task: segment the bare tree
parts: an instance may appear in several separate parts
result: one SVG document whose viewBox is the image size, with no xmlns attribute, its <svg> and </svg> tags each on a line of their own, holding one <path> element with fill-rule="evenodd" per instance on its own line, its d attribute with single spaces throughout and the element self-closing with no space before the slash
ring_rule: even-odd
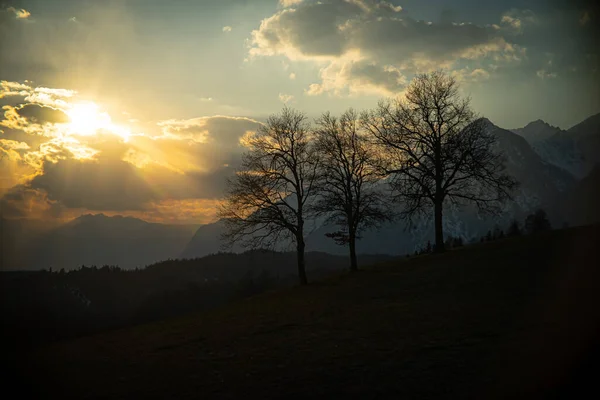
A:
<svg viewBox="0 0 600 400">
<path fill-rule="evenodd" d="M 502 201 L 508 198 L 518 182 L 505 173 L 504 158 L 494 150 L 497 138 L 487 130 L 488 120 L 478 119 L 470 106 L 470 99 L 459 97 L 457 81 L 440 71 L 429 74 L 422 74 L 415 77 L 407 89 L 405 99 L 380 102 L 377 108 L 362 115 L 363 125 L 382 148 L 382 170 L 390 176 L 390 182 L 397 198 L 404 203 L 403 217 L 410 218 L 433 207 L 435 224 L 435 251 L 444 251 L 443 220 L 443 207 L 445 199 L 459 205 L 473 202 L 481 212 L 497 212 Z"/>
<path fill-rule="evenodd" d="M 350 108 L 338 119 L 328 113 L 323 114 L 316 122 L 316 150 L 320 156 L 318 187 L 319 196 L 313 208 L 317 215 L 327 215 L 327 222 L 335 224 L 341 230 L 325 234 L 341 245 L 349 245 L 351 271 L 356 271 L 358 267 L 356 252 L 356 242 L 362 230 L 374 227 L 389 219 L 390 215 L 381 192 L 377 184 L 380 180 L 372 163 L 374 156 L 373 149 L 364 133 L 361 133 L 358 124 L 358 114 Z"/>
<path fill-rule="evenodd" d="M 304 235 L 307 206 L 314 193 L 316 178 L 317 162 L 310 139 L 310 127 L 304 114 L 286 107 L 279 115 L 272 115 L 257 132 L 246 139 L 245 144 L 249 150 L 243 155 L 241 166 L 234 178 L 228 180 L 226 200 L 219 210 L 219 216 L 224 220 L 225 228 L 224 240 L 230 244 L 238 241 L 244 248 L 271 247 L 279 241 L 292 239 L 296 245 L 299 280 L 302 285 L 308 284 L 305 268 L 305 242 Z"/>
</svg>

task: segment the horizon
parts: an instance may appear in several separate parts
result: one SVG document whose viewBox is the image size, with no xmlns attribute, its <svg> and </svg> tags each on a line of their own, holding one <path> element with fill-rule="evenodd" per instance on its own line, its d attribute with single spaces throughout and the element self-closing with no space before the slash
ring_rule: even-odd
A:
<svg viewBox="0 0 600 400">
<path fill-rule="evenodd" d="M 90 398 L 244 398 L 489 398 L 576 398 L 598 389 L 596 368 L 600 347 L 600 268 L 600 73 L 600 2 L 591 0 L 0 0 L 0 294 L 3 325 L 0 339 L 8 384 L 25 397 Z"/>
</svg>

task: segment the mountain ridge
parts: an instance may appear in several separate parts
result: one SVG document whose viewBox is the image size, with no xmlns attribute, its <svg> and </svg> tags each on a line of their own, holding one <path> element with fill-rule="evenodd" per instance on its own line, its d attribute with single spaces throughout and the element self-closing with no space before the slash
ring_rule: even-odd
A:
<svg viewBox="0 0 600 400">
<path fill-rule="evenodd" d="M 219 237 L 224 231 L 222 220 L 200 225 L 173 225 L 150 222 L 133 217 L 90 212 L 82 215 L 62 225 L 48 229 L 36 228 L 34 221 L 3 221 L 3 253 L 1 270 L 12 269 L 68 268 L 74 268 L 83 264 L 118 264 L 124 268 L 139 267 L 169 258 L 197 258 L 222 251 L 243 252 L 241 246 L 223 247 Z M 595 215 L 587 202 L 578 198 L 594 191 L 588 187 L 596 180 L 584 180 L 591 173 L 583 174 L 588 169 L 594 171 L 594 158 L 577 159 L 579 146 L 572 137 L 580 138 L 592 154 L 599 138 L 600 114 L 596 114 L 565 131 L 538 120 L 516 130 L 503 129 L 487 119 L 488 127 L 498 139 L 499 150 L 507 157 L 507 171 L 522 183 L 515 196 L 515 201 L 504 206 L 501 217 L 482 216 L 471 206 L 460 209 L 449 204 L 445 208 L 444 230 L 447 236 L 459 236 L 467 241 L 476 240 L 490 229 L 505 228 L 513 218 L 522 221 L 526 214 L 540 207 L 546 209 L 555 227 L 568 223 L 579 223 L 588 216 Z M 403 221 L 386 225 L 378 232 L 367 232 L 357 246 L 358 254 L 402 254 L 411 253 L 425 245 L 432 238 L 433 230 L 430 215 L 417 220 L 415 229 L 407 230 Z M 318 222 L 307 236 L 307 251 L 320 251 L 332 254 L 346 254 L 346 249 L 325 238 L 324 234 L 336 229 Z M 526 127 L 543 128 L 554 131 L 548 138 L 532 144 L 525 131 Z M 587 211 L 579 214 L 569 211 L 570 204 L 579 204 Z M 287 243 L 279 243 L 276 249 L 283 250 L 290 248 Z"/>
</svg>

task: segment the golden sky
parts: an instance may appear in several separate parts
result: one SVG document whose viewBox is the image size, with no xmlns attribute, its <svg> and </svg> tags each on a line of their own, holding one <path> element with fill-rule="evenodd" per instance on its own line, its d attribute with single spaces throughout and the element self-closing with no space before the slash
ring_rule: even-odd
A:
<svg viewBox="0 0 600 400">
<path fill-rule="evenodd" d="M 382 98 L 400 95 L 414 74 L 443 67 L 460 81 L 464 94 L 471 96 L 475 110 L 503 128 L 517 128 L 539 118 L 565 129 L 600 110 L 598 16 L 596 3 L 586 0 L 419 1 L 413 0 L 211 0 L 193 1 L 131 0 L 12 0 L 0 6 L 0 202 L 2 217 L 69 219 L 88 212 L 129 215 L 156 222 L 203 223 L 212 221 L 227 177 L 232 175 L 243 150 L 239 140 L 285 104 L 306 112 L 311 119 L 328 110 L 337 115 L 350 106 L 360 110 L 373 106 Z"/>
</svg>

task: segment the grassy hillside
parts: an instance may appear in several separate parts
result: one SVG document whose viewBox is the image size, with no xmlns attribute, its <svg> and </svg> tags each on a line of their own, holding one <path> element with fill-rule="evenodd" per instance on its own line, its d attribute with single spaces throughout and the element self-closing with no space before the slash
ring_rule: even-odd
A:
<svg viewBox="0 0 600 400">
<path fill-rule="evenodd" d="M 418 257 L 380 264 L 355 274 L 343 274 L 311 285 L 267 293 L 211 311 L 56 344 L 21 359 L 20 367 L 27 373 L 27 386 L 45 394 L 97 398 L 301 398 L 339 395 L 359 398 L 509 398 L 524 397 L 577 398 L 586 389 L 599 389 L 590 383 L 597 377 L 600 289 L 599 226 L 564 230 L 471 246 L 440 255 Z"/>
</svg>

